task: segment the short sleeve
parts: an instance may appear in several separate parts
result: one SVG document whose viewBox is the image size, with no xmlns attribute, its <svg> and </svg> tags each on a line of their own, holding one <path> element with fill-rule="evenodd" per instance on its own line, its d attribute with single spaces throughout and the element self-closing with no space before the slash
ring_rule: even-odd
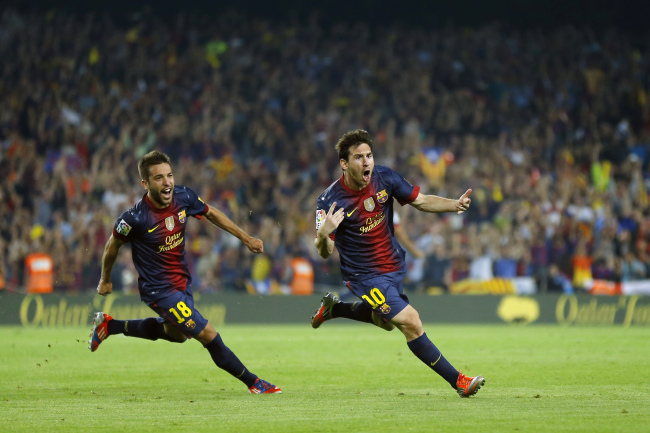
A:
<svg viewBox="0 0 650 433">
<path fill-rule="evenodd" d="M 317 209 L 316 212 L 316 230 L 318 231 L 322 225 L 324 221 L 326 216 L 326 212 L 322 209 Z"/>
<path fill-rule="evenodd" d="M 412 202 L 416 199 L 420 191 L 420 187 L 412 185 L 398 173 L 391 169 L 390 168 L 388 174 L 389 181 L 392 187 L 392 194 L 402 206 Z"/>
<path fill-rule="evenodd" d="M 324 197 L 324 195 L 320 195 L 317 200 L 316 219 L 316 230 L 319 230 L 325 220 L 325 218 L 329 209 L 329 206 Z"/>
<path fill-rule="evenodd" d="M 125 211 L 116 221 L 113 230 L 113 236 L 125 242 L 129 242 L 134 239 L 138 231 L 136 224 L 137 223 L 135 219 L 130 211 Z"/>
<path fill-rule="evenodd" d="M 195 216 L 199 217 L 205 215 L 209 209 L 207 204 L 191 189 L 186 187 L 187 210 L 188 216 Z"/>
<path fill-rule="evenodd" d="M 324 222 L 327 214 L 331 205 L 331 204 L 327 202 L 324 198 L 324 196 L 320 196 L 317 201 L 316 218 L 316 230 L 318 231 Z M 334 232 L 329 235 L 330 239 L 334 240 L 336 229 Z"/>
</svg>

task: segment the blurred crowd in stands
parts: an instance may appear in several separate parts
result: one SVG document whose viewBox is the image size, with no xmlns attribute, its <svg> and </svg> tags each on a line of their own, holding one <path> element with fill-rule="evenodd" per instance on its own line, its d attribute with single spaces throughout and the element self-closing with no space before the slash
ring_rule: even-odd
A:
<svg viewBox="0 0 650 433">
<path fill-rule="evenodd" d="M 278 23 L 233 12 L 217 16 L 180 13 L 174 22 L 164 22 L 150 9 L 121 21 L 103 14 L 22 13 L 0 6 L 0 276 L 6 289 L 18 289 L 25 284 L 25 257 L 39 251 L 53 256 L 56 291 L 92 293 L 98 282 L 103 249 L 117 216 L 143 196 L 136 161 L 155 148 L 171 155 L 177 184 L 190 186 L 208 203 L 227 213 L 237 224 L 266 242 L 264 255 L 252 255 L 237 239 L 198 220 L 188 225 L 186 249 L 197 292 L 231 291 L 284 292 L 292 279 L 291 261 L 299 256 L 313 263 L 315 285 L 340 285 L 337 257 L 321 260 L 314 249 L 316 196 L 341 174 L 334 146 L 342 133 L 361 127 L 374 136 L 376 163 L 392 167 L 427 193 L 456 198 L 472 187 L 472 208 L 464 214 L 427 214 L 396 204 L 403 228 L 419 251 L 408 255 L 409 290 L 444 287 L 463 279 L 534 277 L 541 291 L 579 291 L 590 278 L 621 281 L 650 278 L 650 216 L 648 198 L 650 115 L 650 39 L 633 40 L 621 30 L 566 27 L 518 32 L 491 23 L 474 29 L 450 25 L 440 28 L 373 27 L 371 23 L 323 25 L 315 14 L 308 20 Z M 115 290 L 133 293 L 138 287 L 128 248 L 123 248 L 113 275 Z"/>
</svg>

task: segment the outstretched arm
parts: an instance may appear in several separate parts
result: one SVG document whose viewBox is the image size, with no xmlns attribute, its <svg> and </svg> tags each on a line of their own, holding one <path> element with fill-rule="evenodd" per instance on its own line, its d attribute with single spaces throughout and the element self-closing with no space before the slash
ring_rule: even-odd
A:
<svg viewBox="0 0 650 433">
<path fill-rule="evenodd" d="M 102 268 L 100 281 L 97 288 L 97 291 L 99 295 L 105 296 L 112 293 L 112 287 L 111 274 L 112 268 L 117 258 L 121 246 L 125 244 L 125 242 L 111 235 L 105 246 L 105 247 L 102 259 Z"/>
<path fill-rule="evenodd" d="M 227 231 L 242 241 L 252 253 L 263 253 L 263 241 L 259 239 L 252 237 L 239 227 L 222 212 L 209 205 L 208 206 L 209 210 L 205 215 L 206 219 L 216 226 Z"/>
<path fill-rule="evenodd" d="M 471 201 L 469 195 L 472 191 L 472 189 L 468 189 L 458 200 L 449 199 L 433 195 L 426 195 L 419 193 L 415 200 L 409 204 L 421 211 L 435 213 L 452 212 L 456 212 L 457 214 L 461 214 L 469 208 Z"/>
<path fill-rule="evenodd" d="M 322 225 L 318 230 L 316 239 L 315 240 L 315 245 L 320 256 L 326 259 L 332 254 L 334 247 L 334 242 L 328 237 L 340 224 L 343 220 L 344 216 L 344 209 L 340 208 L 337 212 L 333 212 L 337 202 L 334 202 L 330 208 Z"/>
</svg>

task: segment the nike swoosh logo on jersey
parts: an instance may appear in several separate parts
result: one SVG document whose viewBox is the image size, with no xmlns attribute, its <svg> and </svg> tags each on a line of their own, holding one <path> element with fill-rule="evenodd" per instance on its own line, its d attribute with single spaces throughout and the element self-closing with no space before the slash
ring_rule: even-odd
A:
<svg viewBox="0 0 650 433">
<path fill-rule="evenodd" d="M 148 230 L 149 233 L 153 232 L 155 230 L 160 226 L 158 225 L 157 225 L 153 228 Z"/>
<path fill-rule="evenodd" d="M 354 210 L 348 213 L 347 212 L 347 217 L 350 217 L 357 209 L 356 207 Z"/>
</svg>

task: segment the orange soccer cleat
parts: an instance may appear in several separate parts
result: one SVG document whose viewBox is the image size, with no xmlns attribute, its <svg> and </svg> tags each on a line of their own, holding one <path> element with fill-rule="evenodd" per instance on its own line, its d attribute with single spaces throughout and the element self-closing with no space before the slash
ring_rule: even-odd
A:
<svg viewBox="0 0 650 433">
<path fill-rule="evenodd" d="M 480 388 L 485 384 L 485 379 L 481 376 L 472 377 L 466 376 L 459 372 L 459 376 L 457 381 L 456 388 L 457 392 L 459 396 L 464 398 L 469 397 L 477 393 Z"/>
<path fill-rule="evenodd" d="M 89 344 L 88 348 L 93 352 L 97 350 L 99 346 L 109 335 L 107 329 L 107 325 L 109 321 L 114 319 L 109 315 L 101 312 L 97 312 L 94 316 L 93 321 L 93 325 L 90 336 Z"/>
</svg>

